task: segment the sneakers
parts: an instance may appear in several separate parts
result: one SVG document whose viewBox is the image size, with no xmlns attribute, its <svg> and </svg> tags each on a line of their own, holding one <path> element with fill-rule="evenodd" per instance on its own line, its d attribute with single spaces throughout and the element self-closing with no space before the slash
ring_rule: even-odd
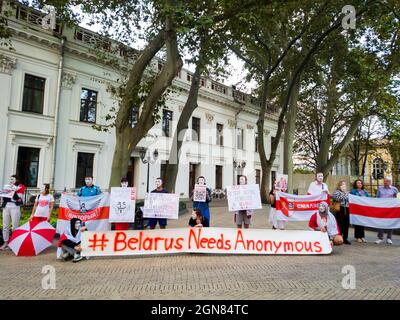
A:
<svg viewBox="0 0 400 320">
<path fill-rule="evenodd" d="M 82 260 L 83 258 L 80 254 L 76 253 L 75 252 L 73 262 L 78 262 Z"/>
<path fill-rule="evenodd" d="M 392 240 L 388 238 L 386 241 L 387 244 L 392 245 L 393 244 Z"/>
<path fill-rule="evenodd" d="M 363 242 L 362 238 L 358 238 L 355 240 L 359 243 L 362 243 Z"/>
<path fill-rule="evenodd" d="M 383 239 L 377 239 L 375 242 L 375 244 L 379 244 L 383 242 Z"/>
<path fill-rule="evenodd" d="M 67 252 L 63 253 L 63 255 L 62 253 L 61 258 L 63 261 L 67 261 L 71 259 L 71 254 Z"/>
</svg>

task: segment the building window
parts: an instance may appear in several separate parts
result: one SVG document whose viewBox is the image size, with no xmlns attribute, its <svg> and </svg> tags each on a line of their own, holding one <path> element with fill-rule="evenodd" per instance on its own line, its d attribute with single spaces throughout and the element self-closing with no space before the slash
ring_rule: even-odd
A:
<svg viewBox="0 0 400 320">
<path fill-rule="evenodd" d="M 93 174 L 94 153 L 88 153 L 78 152 L 77 161 L 76 181 L 75 185 L 77 189 L 83 185 L 85 181 L 85 177 L 94 175 Z"/>
<path fill-rule="evenodd" d="M 373 160 L 372 167 L 372 174 L 374 179 L 383 179 L 384 175 L 384 171 L 383 169 L 384 163 L 382 159 L 380 158 L 376 158 Z"/>
<path fill-rule="evenodd" d="M 216 124 L 217 128 L 217 136 L 216 141 L 217 145 L 223 146 L 223 124 L 218 124 L 218 123 Z"/>
<path fill-rule="evenodd" d="M 40 150 L 39 148 L 20 147 L 18 148 L 17 169 L 16 174 L 20 179 L 21 183 L 28 187 L 37 187 L 38 181 L 39 158 Z"/>
<path fill-rule="evenodd" d="M 29 74 L 25 74 L 24 85 L 23 98 L 22 111 L 37 113 L 42 114 L 43 112 L 44 99 L 45 81 L 47 81 L 43 78 L 37 77 Z"/>
<path fill-rule="evenodd" d="M 256 169 L 255 172 L 255 178 L 256 184 L 260 185 L 261 183 L 261 171 L 260 169 Z"/>
<path fill-rule="evenodd" d="M 163 133 L 165 137 L 170 137 L 171 133 L 171 126 L 172 118 L 173 114 L 172 111 L 167 110 L 163 109 L 162 129 Z"/>
<path fill-rule="evenodd" d="M 138 121 L 138 112 L 137 108 L 133 107 L 135 108 L 132 108 L 131 118 L 130 123 L 131 123 L 131 127 L 134 128 L 136 125 Z"/>
<path fill-rule="evenodd" d="M 193 77 L 189 74 L 187 74 L 187 81 L 190 82 L 191 82 L 192 78 Z"/>
<path fill-rule="evenodd" d="M 215 188 L 218 189 L 222 189 L 223 173 L 223 167 L 218 165 L 216 165 L 216 177 L 215 182 L 216 180 Z"/>
<path fill-rule="evenodd" d="M 258 153 L 258 132 L 255 132 L 255 152 Z"/>
<path fill-rule="evenodd" d="M 206 86 L 206 80 L 202 78 L 200 81 L 201 82 L 201 86 L 204 87 Z"/>
<path fill-rule="evenodd" d="M 237 129 L 237 149 L 239 149 L 243 150 L 244 146 L 243 141 L 243 129 Z"/>
<path fill-rule="evenodd" d="M 193 117 L 192 120 L 192 141 L 200 141 L 200 118 Z"/>
<path fill-rule="evenodd" d="M 98 92 L 96 91 L 91 90 L 83 88 L 82 87 L 81 94 L 80 120 L 82 122 L 95 123 L 96 121 L 97 102 Z"/>
<path fill-rule="evenodd" d="M 165 184 L 166 181 L 166 169 L 169 162 L 168 160 L 163 160 L 160 166 L 160 176 Z"/>
</svg>

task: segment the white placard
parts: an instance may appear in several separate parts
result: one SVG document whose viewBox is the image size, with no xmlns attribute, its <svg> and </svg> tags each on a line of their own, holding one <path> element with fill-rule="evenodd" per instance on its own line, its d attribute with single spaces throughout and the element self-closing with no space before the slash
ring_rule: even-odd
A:
<svg viewBox="0 0 400 320">
<path fill-rule="evenodd" d="M 332 248 L 327 233 L 316 231 L 284 230 L 286 231 L 259 229 L 209 228 L 179 228 L 175 229 L 140 230 L 97 232 L 88 231 L 82 233 L 82 256 L 117 256 L 163 254 L 189 253 L 232 254 L 287 255 L 310 255 L 331 254 Z M 105 240 L 100 243 L 98 239 Z"/>
<path fill-rule="evenodd" d="M 111 187 L 110 204 L 110 211 L 109 222 L 134 222 L 135 216 L 136 192 L 136 187 L 131 188 L 125 187 Z"/>
<path fill-rule="evenodd" d="M 287 192 L 288 186 L 288 175 L 280 174 L 278 173 L 276 176 L 275 185 L 275 189 L 282 192 Z"/>
<path fill-rule="evenodd" d="M 149 193 L 146 197 L 144 204 L 144 206 L 142 210 L 144 218 L 157 218 L 178 219 L 179 209 L 179 194 L 165 193 Z"/>
<path fill-rule="evenodd" d="M 196 184 L 195 185 L 193 196 L 193 201 L 200 202 L 206 202 L 207 193 L 207 189 L 206 185 L 202 185 Z"/>
<path fill-rule="evenodd" d="M 4 189 L 2 190 L 0 190 L 0 197 L 5 198 L 11 198 L 9 199 L 13 198 L 14 194 L 15 191 L 10 188 L 8 187 L 10 186 L 4 186 Z"/>
<path fill-rule="evenodd" d="M 262 209 L 259 185 L 257 184 L 246 184 L 248 185 L 243 185 L 227 186 L 227 194 L 229 211 L 249 210 L 256 209 Z"/>
</svg>

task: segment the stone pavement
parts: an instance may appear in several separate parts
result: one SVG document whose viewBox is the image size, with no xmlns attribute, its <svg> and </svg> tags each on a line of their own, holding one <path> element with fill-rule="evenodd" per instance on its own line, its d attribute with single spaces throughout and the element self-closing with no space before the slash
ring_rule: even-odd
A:
<svg viewBox="0 0 400 320">
<path fill-rule="evenodd" d="M 400 236 L 394 236 L 394 244 L 390 246 L 385 244 L 377 245 L 373 243 L 376 233 L 367 231 L 368 244 L 355 243 L 334 248 L 334 252 L 328 256 L 278 256 L 182 254 L 163 256 L 149 256 L 102 258 L 94 258 L 76 263 L 55 260 L 55 247 L 50 248 L 36 257 L 15 257 L 11 251 L 0 252 L 0 299 L 196 299 L 206 300 L 223 299 L 400 299 Z M 212 208 L 211 222 L 213 226 L 224 227 L 233 227 L 233 218 L 224 207 Z M 353 265 L 356 271 L 356 289 L 346 290 L 342 288 L 342 268 L 346 265 Z M 47 265 L 54 266 L 56 274 L 56 289 L 44 290 L 41 285 L 43 277 L 42 268 Z M 268 207 L 255 212 L 252 228 L 270 228 L 267 221 Z M 186 226 L 190 215 L 188 212 L 177 220 L 169 222 L 169 228 Z M 306 223 L 288 223 L 288 229 L 306 229 Z"/>
</svg>

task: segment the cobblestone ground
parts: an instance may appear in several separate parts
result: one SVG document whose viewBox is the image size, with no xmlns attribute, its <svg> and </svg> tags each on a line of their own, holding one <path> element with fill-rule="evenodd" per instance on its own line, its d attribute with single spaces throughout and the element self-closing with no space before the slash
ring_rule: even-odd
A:
<svg viewBox="0 0 400 320">
<path fill-rule="evenodd" d="M 55 247 L 49 248 L 37 257 L 15 257 L 11 251 L 0 252 L 0 299 L 176 299 L 200 299 L 204 300 L 223 299 L 400 299 L 400 241 L 399 236 L 394 236 L 394 244 L 390 246 L 385 244 L 377 245 L 373 243 L 376 233 L 367 231 L 368 244 L 354 244 L 334 248 L 334 252 L 328 256 L 261 256 L 186 254 L 162 256 L 111 258 L 94 258 L 77 263 L 59 261 L 55 259 Z M 233 218 L 224 207 L 212 208 L 212 225 L 220 227 L 233 227 Z M 342 288 L 342 268 L 346 265 L 353 265 L 356 271 L 356 290 L 346 290 Z M 42 268 L 47 265 L 54 266 L 56 273 L 56 290 L 42 290 Z M 271 228 L 267 222 L 268 208 L 255 212 L 252 228 Z M 186 226 L 189 216 L 188 212 L 177 220 L 169 222 L 169 228 Z M 288 229 L 306 229 L 306 223 L 289 223 Z"/>
</svg>

